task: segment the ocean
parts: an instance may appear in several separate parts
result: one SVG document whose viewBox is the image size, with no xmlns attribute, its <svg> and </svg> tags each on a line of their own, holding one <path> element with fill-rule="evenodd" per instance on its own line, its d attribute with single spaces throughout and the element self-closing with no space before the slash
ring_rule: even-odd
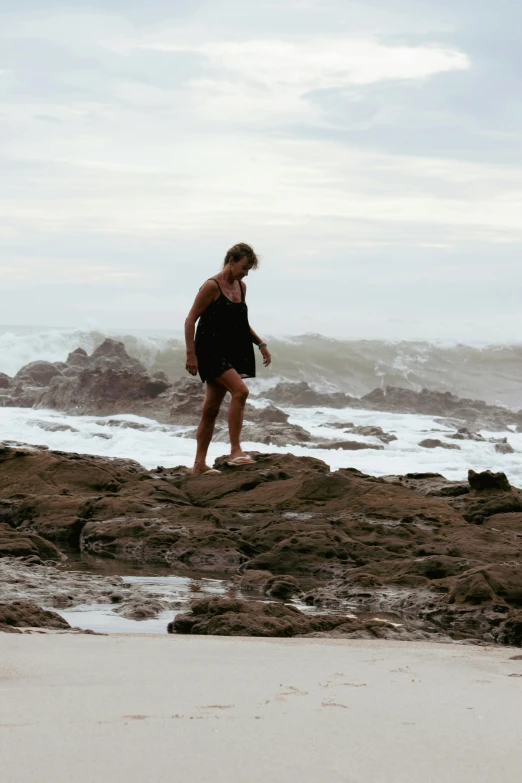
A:
<svg viewBox="0 0 522 783">
<path fill-rule="evenodd" d="M 358 397 L 379 386 L 395 385 L 417 390 L 426 387 L 517 409 L 522 408 L 522 345 L 471 345 L 422 342 L 356 341 L 333 339 L 318 335 L 269 338 L 274 367 L 267 371 L 258 364 L 259 377 L 248 382 L 253 392 L 248 405 L 264 406 L 263 393 L 281 380 L 305 380 L 320 391 L 342 390 Z M 465 479 L 468 470 L 503 470 L 514 484 L 522 487 L 522 432 L 481 432 L 486 437 L 506 437 L 515 450 L 513 454 L 498 454 L 491 442 L 458 441 L 461 450 L 425 449 L 417 445 L 428 436 L 442 439 L 455 429 L 426 416 L 347 409 L 285 407 L 292 423 L 298 424 L 324 440 L 339 440 L 340 431 L 334 424 L 377 425 L 398 438 L 381 450 L 344 451 L 295 446 L 280 447 L 244 442 L 245 450 L 311 455 L 324 460 L 333 469 L 352 466 L 372 475 L 402 474 L 407 472 L 436 471 L 451 479 Z M 109 417 L 73 416 L 52 411 L 0 407 L 0 439 L 47 446 L 51 449 L 134 459 L 147 467 L 190 465 L 194 454 L 194 440 L 183 436 L 189 428 L 163 424 L 122 411 Z M 164 370 L 172 381 L 184 375 L 184 345 L 180 333 L 81 330 L 0 326 L 0 371 L 13 376 L 23 365 L 33 360 L 64 361 L 70 351 L 80 346 L 90 352 L 108 336 L 123 340 L 129 353 L 142 361 L 151 371 Z M 209 455 L 212 459 L 227 452 L 226 443 L 212 442 Z M 381 445 L 379 440 L 350 434 L 348 439 Z M 139 429 L 117 426 L 116 421 L 142 424 Z"/>
<path fill-rule="evenodd" d="M 268 337 L 274 365 L 268 370 L 258 367 L 259 378 L 252 383 L 255 390 L 275 385 L 279 380 L 306 381 L 321 391 L 340 390 L 359 397 L 377 387 L 392 385 L 418 390 L 424 387 L 439 391 L 450 391 L 462 397 L 471 397 L 518 410 L 522 407 L 522 342 L 511 344 L 472 344 L 418 341 L 354 340 L 333 339 L 316 334 L 289 337 Z M 108 336 L 123 341 L 129 354 L 141 360 L 151 372 L 163 370 L 173 381 L 184 375 L 185 350 L 181 332 L 152 330 L 148 332 L 127 330 L 114 331 L 0 326 L 0 371 L 12 376 L 26 363 L 37 360 L 63 361 L 69 352 L 80 346 L 89 353 Z"/>
</svg>

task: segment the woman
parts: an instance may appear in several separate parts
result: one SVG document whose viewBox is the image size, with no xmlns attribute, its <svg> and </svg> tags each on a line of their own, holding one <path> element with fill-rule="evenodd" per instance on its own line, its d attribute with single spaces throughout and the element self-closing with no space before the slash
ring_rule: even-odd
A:
<svg viewBox="0 0 522 783">
<path fill-rule="evenodd" d="M 228 421 L 231 450 L 229 465 L 236 466 L 251 464 L 254 460 L 242 451 L 240 440 L 245 405 L 249 392 L 242 378 L 255 377 L 255 360 L 253 343 L 260 349 L 265 367 L 270 366 L 271 358 L 267 346 L 249 325 L 246 298 L 246 285 L 243 281 L 251 269 L 258 269 L 258 259 L 253 249 L 245 243 L 239 243 L 227 251 L 221 272 L 206 281 L 199 291 L 185 323 L 185 334 L 187 354 L 186 368 L 191 375 L 200 374 L 201 380 L 207 384 L 201 419 L 197 432 L 197 450 L 193 471 L 196 475 L 220 472 L 210 468 L 206 462 L 208 448 L 213 434 L 215 422 L 226 392 L 230 392 L 231 398 Z M 198 328 L 194 339 L 195 325 L 199 318 Z"/>
</svg>

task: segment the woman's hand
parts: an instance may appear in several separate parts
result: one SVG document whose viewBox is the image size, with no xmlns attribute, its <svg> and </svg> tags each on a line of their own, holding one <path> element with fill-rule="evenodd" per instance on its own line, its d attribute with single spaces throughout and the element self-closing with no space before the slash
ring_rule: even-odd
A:
<svg viewBox="0 0 522 783">
<path fill-rule="evenodd" d="M 193 376 L 197 375 L 198 369 L 198 362 L 195 354 L 191 354 L 187 353 L 186 366 L 186 370 Z"/>
<path fill-rule="evenodd" d="M 272 358 L 267 346 L 266 345 L 260 348 L 260 352 L 263 358 L 263 364 L 266 368 L 267 367 L 271 364 Z"/>
</svg>

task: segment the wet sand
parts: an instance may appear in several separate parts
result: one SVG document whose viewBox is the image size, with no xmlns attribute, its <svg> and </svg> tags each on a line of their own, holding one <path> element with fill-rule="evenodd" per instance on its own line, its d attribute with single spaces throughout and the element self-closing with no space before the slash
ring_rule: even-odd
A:
<svg viewBox="0 0 522 783">
<path fill-rule="evenodd" d="M 268 640 L 206 637 L 100 636 L 62 634 L 0 634 L 0 739 L 1 779 L 7 783 L 68 783 L 121 782 L 233 783 L 288 783 L 295 780 L 301 783 L 516 783 L 522 768 L 522 660 L 510 660 L 522 651 L 506 647 L 485 648 L 405 642 L 319 639 Z"/>
</svg>

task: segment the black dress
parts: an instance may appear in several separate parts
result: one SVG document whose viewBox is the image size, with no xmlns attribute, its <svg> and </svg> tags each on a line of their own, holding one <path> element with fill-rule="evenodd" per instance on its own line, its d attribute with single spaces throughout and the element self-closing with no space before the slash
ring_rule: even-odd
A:
<svg viewBox="0 0 522 783">
<path fill-rule="evenodd" d="M 201 381 L 211 381 L 230 369 L 235 369 L 242 378 L 255 377 L 256 372 L 254 351 L 248 318 L 248 308 L 245 301 L 243 287 L 240 282 L 241 302 L 233 302 L 224 295 L 218 281 L 211 277 L 220 290 L 220 297 L 208 307 L 200 317 L 195 335 L 195 348 Z"/>
</svg>

